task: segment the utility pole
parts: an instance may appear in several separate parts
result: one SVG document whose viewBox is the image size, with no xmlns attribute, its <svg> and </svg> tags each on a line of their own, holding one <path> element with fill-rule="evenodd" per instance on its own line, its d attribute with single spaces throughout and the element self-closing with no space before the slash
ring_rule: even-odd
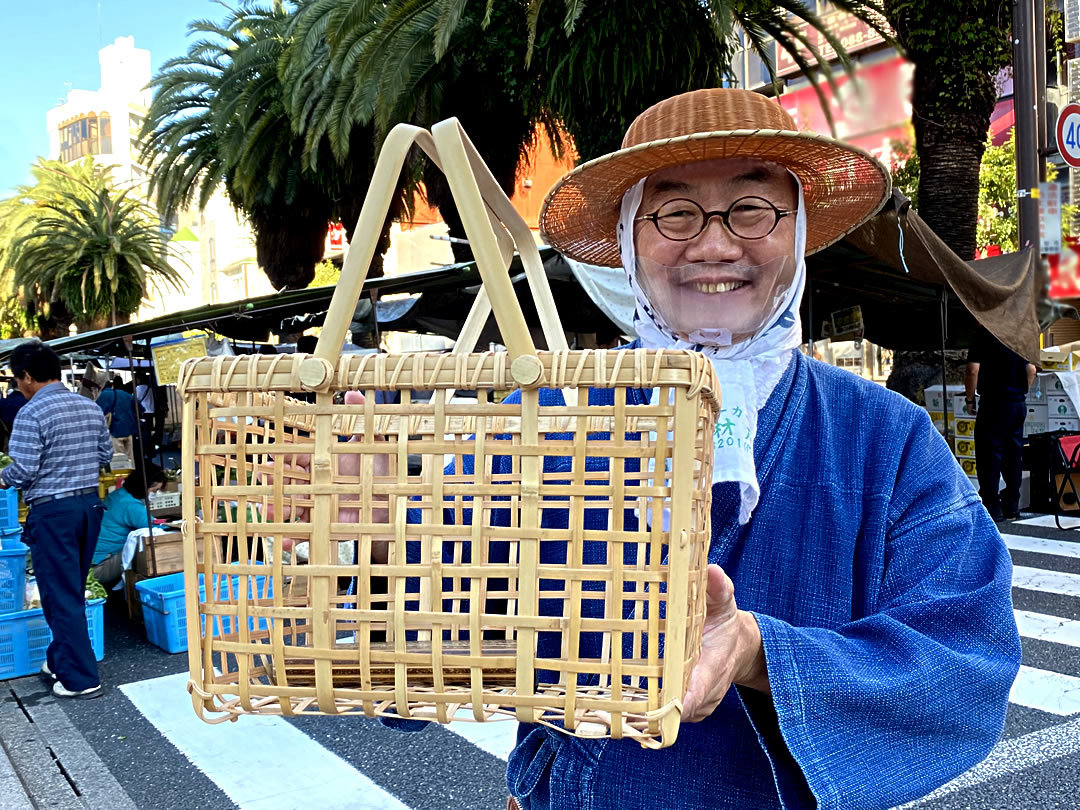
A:
<svg viewBox="0 0 1080 810">
<path fill-rule="evenodd" d="M 1046 166 L 1049 155 L 1048 144 L 1048 128 L 1056 123 L 1048 121 L 1047 98 L 1047 48 L 1045 0 L 1034 0 L 1033 30 L 1035 69 L 1035 90 L 1037 123 L 1036 128 L 1036 139 L 1038 146 L 1038 174 L 1040 182 L 1047 182 Z"/>
<path fill-rule="evenodd" d="M 1013 0 L 1012 26 L 1013 30 L 1013 98 L 1016 134 L 1017 200 L 1019 219 L 1019 242 L 1021 250 L 1030 245 L 1036 252 L 1039 248 L 1039 204 L 1038 200 L 1039 164 L 1038 118 L 1036 100 L 1035 29 L 1035 4 L 1044 0 Z"/>
</svg>

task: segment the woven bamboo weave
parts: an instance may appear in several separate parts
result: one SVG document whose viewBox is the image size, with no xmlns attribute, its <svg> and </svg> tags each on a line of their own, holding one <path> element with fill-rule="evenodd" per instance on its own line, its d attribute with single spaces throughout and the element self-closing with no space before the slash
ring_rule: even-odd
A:
<svg viewBox="0 0 1080 810">
<path fill-rule="evenodd" d="M 709 361 L 700 354 L 680 351 L 567 351 L 537 255 L 528 254 L 520 227 L 455 122 L 445 122 L 429 144 L 424 131 L 408 127 L 397 148 L 415 141 L 443 162 L 478 257 L 490 246 L 477 319 L 490 301 L 509 351 L 474 353 L 465 338 L 453 354 L 334 355 L 344 329 L 332 306 L 316 354 L 204 358 L 184 364 L 178 384 L 183 401 L 183 475 L 190 690 L 197 713 L 210 723 L 244 714 L 357 714 L 448 722 L 512 717 L 579 735 L 631 738 L 653 748 L 672 744 L 678 732 L 681 701 L 698 654 L 704 614 L 714 428 L 720 400 Z M 536 301 L 556 326 L 545 330 L 551 351 L 537 352 L 515 324 L 506 260 L 494 224 L 507 229 L 520 248 Z M 349 255 L 338 290 L 348 313 L 370 256 Z M 488 205 L 464 207 L 455 159 Z M 588 389 L 611 389 L 612 405 L 588 405 Z M 381 222 L 378 202 L 366 205 L 360 224 Z M 475 402 L 454 399 L 460 390 L 475 392 Z M 294 555 L 299 543 L 307 543 L 307 562 Z M 295 397 L 297 392 L 315 392 L 314 403 Z M 397 392 L 401 401 L 389 405 L 384 392 Z M 502 398 L 516 388 L 521 400 Z"/>
</svg>

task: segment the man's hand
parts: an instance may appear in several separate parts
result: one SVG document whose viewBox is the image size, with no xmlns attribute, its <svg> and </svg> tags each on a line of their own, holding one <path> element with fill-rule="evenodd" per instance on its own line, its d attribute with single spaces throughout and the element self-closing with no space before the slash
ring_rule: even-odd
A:
<svg viewBox="0 0 1080 810">
<path fill-rule="evenodd" d="M 735 601 L 733 582 L 718 565 L 708 565 L 706 614 L 702 638 L 702 648 L 683 702 L 682 721 L 697 722 L 711 715 L 734 683 L 769 693 L 769 686 L 759 627 L 752 614 L 738 609 Z"/>
<path fill-rule="evenodd" d="M 311 458 L 309 454 L 284 454 L 285 470 L 284 484 L 306 483 L 310 472 Z M 359 523 L 361 513 L 360 494 L 343 494 L 338 496 L 337 523 Z M 363 471 L 363 458 L 357 454 L 336 454 L 337 475 L 336 479 L 340 481 L 360 477 Z M 372 522 L 385 523 L 389 520 L 385 496 L 376 496 L 372 510 Z M 310 521 L 310 510 L 306 507 L 299 507 L 294 510 L 287 504 L 283 508 L 282 520 L 294 520 L 304 522 Z M 389 475 L 389 456 L 380 454 L 373 456 L 373 476 L 380 477 Z M 373 541 L 373 556 L 376 562 L 385 562 L 387 539 L 381 538 Z M 366 400 L 360 391 L 348 391 L 345 395 L 345 405 L 361 405 Z M 298 542 L 306 542 L 306 538 L 302 539 L 285 537 L 282 542 L 282 549 L 289 550 Z M 271 521 L 275 519 L 273 503 L 267 505 L 267 520 Z M 291 477 L 290 472 L 302 473 L 301 477 Z M 361 441 L 362 437 L 356 435 L 349 441 Z M 272 482 L 272 475 L 265 478 L 266 482 Z"/>
</svg>

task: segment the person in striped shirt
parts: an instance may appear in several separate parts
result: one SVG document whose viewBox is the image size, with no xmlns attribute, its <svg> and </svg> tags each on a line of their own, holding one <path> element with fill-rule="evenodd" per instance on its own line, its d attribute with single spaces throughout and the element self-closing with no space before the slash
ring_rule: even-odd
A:
<svg viewBox="0 0 1080 810">
<path fill-rule="evenodd" d="M 49 347 L 34 339 L 18 345 L 9 360 L 20 391 L 29 400 L 15 418 L 9 448 L 12 464 L 0 471 L 0 488 L 19 488 L 30 507 L 24 530 L 24 541 L 29 545 L 45 617 L 53 636 L 41 673 L 54 680 L 53 694 L 65 698 L 95 698 L 102 694 L 95 658 L 87 631 L 84 589 L 104 512 L 97 488 L 100 468 L 110 463 L 114 449 L 103 413 L 94 402 L 70 391 L 61 381 L 60 357 Z"/>
</svg>

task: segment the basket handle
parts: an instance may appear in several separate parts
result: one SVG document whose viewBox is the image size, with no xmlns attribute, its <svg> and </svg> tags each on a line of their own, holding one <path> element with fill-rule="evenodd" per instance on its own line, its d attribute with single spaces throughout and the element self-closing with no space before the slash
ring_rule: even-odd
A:
<svg viewBox="0 0 1080 810">
<path fill-rule="evenodd" d="M 566 350 L 567 343 L 531 229 L 515 210 L 455 117 L 436 124 L 431 131 L 402 123 L 392 128 L 382 148 L 344 265 L 314 354 L 323 371 L 310 367 L 301 370 L 305 383 L 318 388 L 337 362 L 342 342 L 358 300 L 393 193 L 407 153 L 415 142 L 445 173 L 477 263 L 488 299 L 512 361 L 512 375 L 520 386 L 535 386 L 541 382 L 542 367 L 507 271 L 514 246 L 521 257 L 548 344 L 552 350 Z M 463 330 L 462 337 L 475 343 L 478 330 L 474 324 L 486 305 L 479 299 Z"/>
</svg>

